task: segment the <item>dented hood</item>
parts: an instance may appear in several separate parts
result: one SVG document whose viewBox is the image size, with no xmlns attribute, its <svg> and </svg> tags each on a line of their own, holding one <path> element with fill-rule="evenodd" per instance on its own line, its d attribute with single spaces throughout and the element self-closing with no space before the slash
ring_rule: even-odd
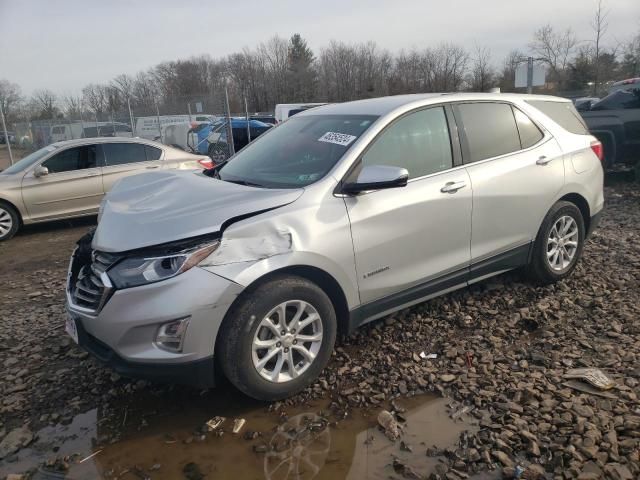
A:
<svg viewBox="0 0 640 480">
<path fill-rule="evenodd" d="M 296 200 L 302 193 L 303 189 L 267 189 L 250 187 L 226 182 L 205 176 L 198 172 L 184 171 L 156 171 L 124 178 L 118 182 L 105 198 L 92 244 L 94 249 L 107 252 L 121 252 L 175 241 L 219 231 L 224 222 L 235 218 L 283 206 Z"/>
</svg>

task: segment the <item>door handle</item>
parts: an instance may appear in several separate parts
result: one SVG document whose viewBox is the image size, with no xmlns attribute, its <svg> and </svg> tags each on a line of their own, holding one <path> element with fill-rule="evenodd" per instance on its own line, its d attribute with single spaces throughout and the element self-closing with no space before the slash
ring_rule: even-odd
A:
<svg viewBox="0 0 640 480">
<path fill-rule="evenodd" d="M 157 165 L 153 166 L 147 166 L 146 169 L 156 169 L 160 167 Z"/>
<path fill-rule="evenodd" d="M 458 182 L 448 182 L 441 188 L 441 192 L 444 193 L 455 193 L 460 189 L 465 187 L 467 182 L 461 181 Z"/>
<path fill-rule="evenodd" d="M 536 162 L 537 165 L 543 166 L 547 164 L 553 160 L 553 158 L 549 158 L 543 155 L 544 156 L 540 156 Z"/>
</svg>

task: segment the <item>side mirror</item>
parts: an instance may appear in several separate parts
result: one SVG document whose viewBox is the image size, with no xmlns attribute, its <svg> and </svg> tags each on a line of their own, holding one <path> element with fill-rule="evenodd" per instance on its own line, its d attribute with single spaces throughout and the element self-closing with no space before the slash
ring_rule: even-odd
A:
<svg viewBox="0 0 640 480">
<path fill-rule="evenodd" d="M 409 175 L 407 169 L 393 166 L 374 165 L 364 166 L 360 172 L 355 182 L 349 182 L 343 185 L 342 192 L 349 194 L 357 194 L 365 191 L 378 190 L 392 188 L 403 187 L 407 185 Z"/>
<path fill-rule="evenodd" d="M 48 168 L 41 165 L 37 167 L 36 167 L 34 171 L 34 176 L 36 177 L 40 177 L 45 176 L 49 174 L 49 172 Z"/>
</svg>

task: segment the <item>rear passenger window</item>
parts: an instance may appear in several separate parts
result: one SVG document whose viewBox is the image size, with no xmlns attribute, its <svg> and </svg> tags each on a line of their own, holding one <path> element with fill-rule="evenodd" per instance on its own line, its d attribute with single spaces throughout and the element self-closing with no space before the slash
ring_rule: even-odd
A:
<svg viewBox="0 0 640 480">
<path fill-rule="evenodd" d="M 543 134 L 528 116 L 514 106 L 513 111 L 520 137 L 521 148 L 526 149 L 536 144 L 543 138 Z"/>
<path fill-rule="evenodd" d="M 571 102 L 546 101 L 538 100 L 526 101 L 539 110 L 563 128 L 571 133 L 583 135 L 588 135 L 588 129 L 584 121 Z"/>
<path fill-rule="evenodd" d="M 106 164 L 109 166 L 142 162 L 146 161 L 145 145 L 136 143 L 103 143 L 102 148 L 104 152 Z"/>
<path fill-rule="evenodd" d="M 415 178 L 452 168 L 452 153 L 449 132 L 446 118 L 443 107 L 436 107 L 411 113 L 399 119 L 383 132 L 364 155 L 362 161 L 364 165 L 385 165 L 401 167 L 408 170 L 410 178 Z"/>
<path fill-rule="evenodd" d="M 162 152 L 162 150 L 158 148 L 147 145 L 144 146 L 145 149 L 147 162 L 148 161 L 159 160 L 161 156 Z"/>
<path fill-rule="evenodd" d="M 520 139 L 510 104 L 492 103 L 471 103 L 469 104 L 460 104 L 456 106 L 457 113 L 466 137 L 467 147 L 465 158 L 465 163 L 474 162 L 521 150 Z"/>
</svg>

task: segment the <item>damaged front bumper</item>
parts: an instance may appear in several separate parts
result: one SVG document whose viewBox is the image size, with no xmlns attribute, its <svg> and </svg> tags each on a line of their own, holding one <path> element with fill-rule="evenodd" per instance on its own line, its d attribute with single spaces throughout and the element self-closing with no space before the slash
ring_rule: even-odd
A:
<svg viewBox="0 0 640 480">
<path fill-rule="evenodd" d="M 100 271 L 100 266 L 94 267 L 101 260 L 100 253 L 92 252 L 90 270 L 84 271 L 87 256 L 76 251 L 71 261 L 67 290 L 67 308 L 70 320 L 75 326 L 78 343 L 95 357 L 123 375 L 207 387 L 214 385 L 213 360 L 215 342 L 219 328 L 229 307 L 242 290 L 242 286 L 198 267 L 194 267 L 184 273 L 156 283 L 118 290 L 109 282 L 108 271 Z M 184 332 L 178 349 L 171 351 L 157 342 L 161 327 L 181 319 L 188 319 L 188 326 Z M 92 291 L 98 300 L 93 302 Z"/>
</svg>

